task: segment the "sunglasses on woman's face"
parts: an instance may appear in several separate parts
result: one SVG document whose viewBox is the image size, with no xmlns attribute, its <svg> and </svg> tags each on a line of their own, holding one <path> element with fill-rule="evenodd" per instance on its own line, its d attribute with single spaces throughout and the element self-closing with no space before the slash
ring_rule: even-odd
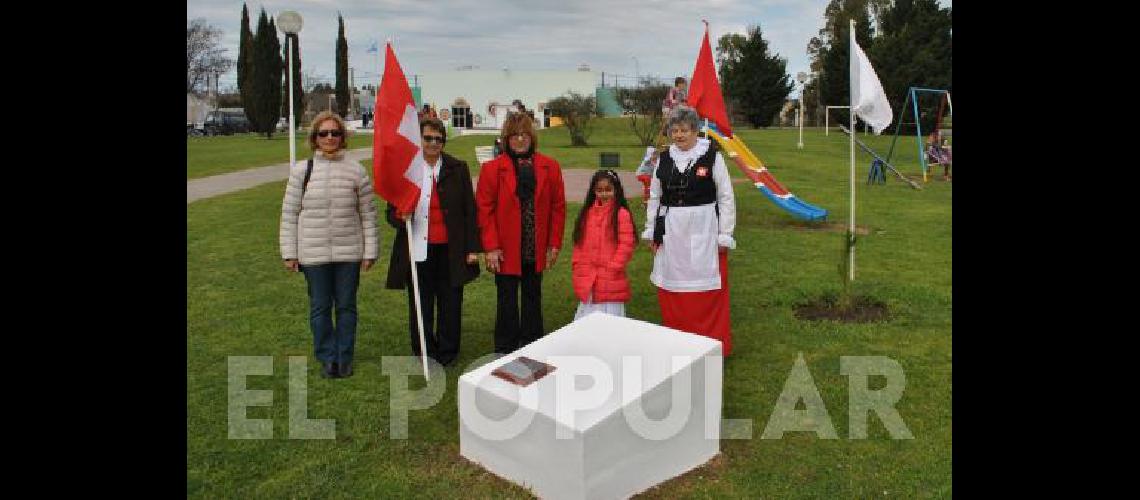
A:
<svg viewBox="0 0 1140 500">
<path fill-rule="evenodd" d="M 321 130 L 316 133 L 320 137 L 326 137 L 331 134 L 334 137 L 339 137 L 343 136 L 343 131 L 339 130 Z"/>
</svg>

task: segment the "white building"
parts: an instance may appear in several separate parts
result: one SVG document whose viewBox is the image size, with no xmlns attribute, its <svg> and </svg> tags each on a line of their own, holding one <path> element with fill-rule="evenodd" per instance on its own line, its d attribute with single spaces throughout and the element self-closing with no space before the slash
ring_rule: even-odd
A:
<svg viewBox="0 0 1140 500">
<path fill-rule="evenodd" d="M 512 102 L 519 100 L 529 111 L 533 111 L 537 127 L 546 127 L 549 115 L 545 103 L 570 91 L 589 96 L 594 96 L 597 75 L 584 66 L 578 70 L 514 70 L 510 69 L 492 70 L 466 69 L 420 73 L 419 78 L 422 103 L 432 105 L 439 113 L 440 118 L 457 128 L 466 129 L 499 129 L 508 111 L 513 110 Z"/>
</svg>

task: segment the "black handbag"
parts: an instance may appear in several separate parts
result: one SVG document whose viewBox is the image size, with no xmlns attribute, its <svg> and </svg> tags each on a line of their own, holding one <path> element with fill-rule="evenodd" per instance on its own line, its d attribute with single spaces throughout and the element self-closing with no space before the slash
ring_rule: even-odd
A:
<svg viewBox="0 0 1140 500">
<path fill-rule="evenodd" d="M 661 215 L 661 208 L 659 205 L 655 219 L 655 222 L 653 234 L 653 242 L 657 245 L 661 245 L 663 242 L 663 237 L 665 233 L 665 215 Z M 668 207 L 666 205 L 666 215 L 668 211 Z"/>
</svg>

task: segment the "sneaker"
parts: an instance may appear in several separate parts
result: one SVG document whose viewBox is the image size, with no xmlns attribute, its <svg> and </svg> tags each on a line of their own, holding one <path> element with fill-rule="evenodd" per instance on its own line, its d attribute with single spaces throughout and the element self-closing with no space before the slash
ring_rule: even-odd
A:
<svg viewBox="0 0 1140 500">
<path fill-rule="evenodd" d="M 322 378 L 339 378 L 339 372 L 338 367 L 336 362 L 323 362 L 322 365 L 320 374 Z"/>
<path fill-rule="evenodd" d="M 352 362 L 347 362 L 339 366 L 338 378 L 345 378 L 353 376 L 353 371 Z"/>
</svg>

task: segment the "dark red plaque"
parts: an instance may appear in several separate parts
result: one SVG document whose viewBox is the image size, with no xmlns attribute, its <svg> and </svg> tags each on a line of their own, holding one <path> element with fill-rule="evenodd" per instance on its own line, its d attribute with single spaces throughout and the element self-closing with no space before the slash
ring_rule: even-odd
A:
<svg viewBox="0 0 1140 500">
<path fill-rule="evenodd" d="M 526 386 L 554 371 L 556 367 L 533 359 L 525 356 L 522 356 L 509 362 L 494 370 L 492 374 L 497 377 L 517 385 Z"/>
</svg>

